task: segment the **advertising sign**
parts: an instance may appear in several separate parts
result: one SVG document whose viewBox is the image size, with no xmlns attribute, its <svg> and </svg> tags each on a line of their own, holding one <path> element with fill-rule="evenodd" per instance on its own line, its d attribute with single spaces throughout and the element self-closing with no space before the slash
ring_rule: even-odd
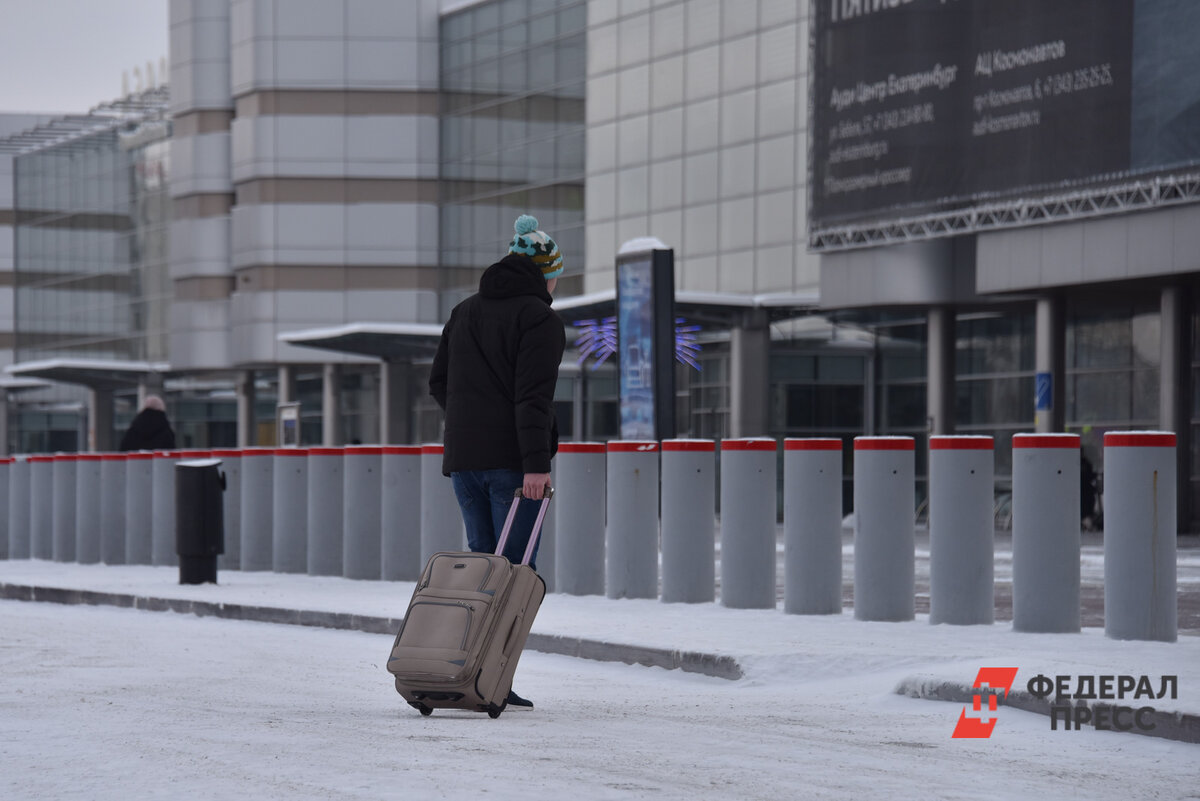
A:
<svg viewBox="0 0 1200 801">
<path fill-rule="evenodd" d="M 1200 50 L 1193 43 L 1200 26 L 1200 4 L 1186 0 L 1054 0 L 815 0 L 811 143 L 812 171 L 810 229 L 896 218 L 969 207 L 980 203 L 1110 184 L 1132 176 L 1156 174 L 1200 163 Z"/>
<path fill-rule="evenodd" d="M 654 371 L 653 366 L 654 344 L 652 263 L 648 252 L 645 257 L 618 263 L 618 320 L 620 428 L 621 439 L 655 439 L 654 422 Z"/>
</svg>

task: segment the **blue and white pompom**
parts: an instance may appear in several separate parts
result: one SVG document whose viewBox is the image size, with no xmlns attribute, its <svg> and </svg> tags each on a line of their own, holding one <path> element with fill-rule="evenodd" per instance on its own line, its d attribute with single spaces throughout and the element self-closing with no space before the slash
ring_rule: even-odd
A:
<svg viewBox="0 0 1200 801">
<path fill-rule="evenodd" d="M 527 234 L 537 230 L 539 222 L 536 218 L 527 214 L 522 214 L 516 220 L 514 224 L 514 230 L 518 236 Z"/>
</svg>

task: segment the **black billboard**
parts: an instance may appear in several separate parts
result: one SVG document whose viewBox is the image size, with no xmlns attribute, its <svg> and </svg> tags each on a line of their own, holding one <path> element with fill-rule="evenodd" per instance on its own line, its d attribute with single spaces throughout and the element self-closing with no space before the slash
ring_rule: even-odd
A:
<svg viewBox="0 0 1200 801">
<path fill-rule="evenodd" d="M 868 223 L 965 208 L 981 203 L 1115 183 L 1134 175 L 1158 173 L 1200 163 L 1200 6 L 1197 0 L 813 0 L 813 45 L 810 232 L 843 224 Z"/>
</svg>

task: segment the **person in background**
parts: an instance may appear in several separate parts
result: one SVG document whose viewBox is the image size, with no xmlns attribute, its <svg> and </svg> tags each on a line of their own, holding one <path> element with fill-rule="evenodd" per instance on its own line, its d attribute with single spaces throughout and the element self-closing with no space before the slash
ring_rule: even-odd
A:
<svg viewBox="0 0 1200 801">
<path fill-rule="evenodd" d="M 119 450 L 124 451 L 155 450 L 172 450 L 176 448 L 175 435 L 165 411 L 165 405 L 161 397 L 154 395 L 146 396 L 142 409 L 135 417 L 121 439 Z"/>
<path fill-rule="evenodd" d="M 557 452 L 558 434 L 553 405 L 554 392 L 565 345 L 564 323 L 551 308 L 552 294 L 563 271 L 563 259 L 553 238 L 539 230 L 536 218 L 522 214 L 513 225 L 516 233 L 505 256 L 482 273 L 478 292 L 456 305 L 444 327 L 429 378 L 430 393 L 445 412 L 443 473 L 451 478 L 464 520 L 470 550 L 493 554 L 517 488 L 524 494 L 503 554 L 515 563 L 520 562 L 531 534 L 538 506 L 550 484 L 551 457 Z M 510 691 L 508 706 L 529 709 L 533 704 Z M 529 564 L 536 564 L 536 546 Z"/>
</svg>

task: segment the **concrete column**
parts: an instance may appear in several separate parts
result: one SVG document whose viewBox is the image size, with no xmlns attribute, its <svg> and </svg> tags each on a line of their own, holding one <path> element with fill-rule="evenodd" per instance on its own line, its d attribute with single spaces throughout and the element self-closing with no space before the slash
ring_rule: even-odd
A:
<svg viewBox="0 0 1200 801">
<path fill-rule="evenodd" d="M 126 461 L 126 564 L 152 564 L 153 533 L 152 528 L 153 456 L 151 452 L 137 452 L 128 454 Z"/>
<path fill-rule="evenodd" d="M 335 447 L 344 444 L 343 440 L 341 420 L 342 404 L 342 390 L 341 385 L 342 369 L 340 364 L 324 364 L 323 369 L 322 430 L 322 442 L 325 447 Z"/>
<path fill-rule="evenodd" d="M 466 549 L 465 528 L 451 479 L 442 474 L 443 444 L 427 444 L 422 446 L 421 465 L 421 500 L 420 507 L 421 529 L 421 562 L 425 565 L 433 554 L 444 551 L 461 551 Z"/>
<path fill-rule="evenodd" d="M 88 417 L 89 425 L 87 449 L 91 451 L 111 451 L 115 446 L 113 439 L 113 416 L 114 412 L 112 391 L 90 388 L 88 394 Z"/>
<path fill-rule="evenodd" d="M 745 313 L 741 324 L 731 329 L 730 348 L 730 433 L 732 437 L 739 438 L 761 436 L 767 431 L 768 423 L 767 394 L 765 390 L 767 385 L 770 336 L 768 321 L 765 311 L 758 309 Z"/>
<path fill-rule="evenodd" d="M 605 540 L 606 554 L 606 595 L 610 598 L 658 598 L 659 494 L 659 454 L 657 441 L 609 441 L 607 448 L 607 523 Z"/>
<path fill-rule="evenodd" d="M 410 360 L 393 361 L 384 359 L 380 364 L 380 443 L 387 445 L 399 445 L 411 442 L 412 436 L 410 423 L 411 415 L 410 385 L 412 369 Z"/>
<path fill-rule="evenodd" d="M 100 562 L 102 537 L 100 492 L 101 488 L 101 455 L 92 453 L 79 454 L 76 465 L 76 561 L 82 564 L 94 564 Z"/>
<path fill-rule="evenodd" d="M 104 453 L 101 462 L 100 505 L 101 539 L 101 561 L 107 564 L 124 564 L 126 559 L 125 536 L 125 507 L 126 503 L 125 482 L 125 453 Z"/>
<path fill-rule="evenodd" d="M 31 483 L 29 457 L 22 455 L 15 457 L 9 468 L 9 502 L 8 509 L 9 559 L 31 559 L 30 525 L 31 501 L 30 495 Z"/>
<path fill-rule="evenodd" d="M 1061 432 L 1065 427 L 1065 318 L 1061 299 L 1054 297 L 1042 297 L 1037 300 L 1035 320 L 1035 366 L 1039 382 L 1049 378 L 1049 408 L 1038 409 L 1035 402 L 1035 428 L 1038 433 Z"/>
<path fill-rule="evenodd" d="M 556 498 L 553 502 L 557 533 L 555 573 L 559 592 L 575 595 L 604 595 L 605 564 L 606 446 L 598 442 L 560 442 L 557 457 Z"/>
<path fill-rule="evenodd" d="M 713 440 L 675 439 L 662 442 L 661 494 L 662 602 L 711 603 L 715 597 L 715 499 L 716 474 L 715 445 Z"/>
<path fill-rule="evenodd" d="M 304 448 L 289 447 L 274 450 L 274 463 L 272 505 L 272 568 L 274 572 L 287 573 L 303 573 L 307 572 L 308 510 L 306 497 L 308 488 L 307 479 L 307 464 L 308 450 Z"/>
<path fill-rule="evenodd" d="M 721 604 L 731 608 L 775 608 L 777 600 L 776 575 L 776 474 L 777 442 L 772 439 L 724 439 L 721 444 L 720 510 L 721 552 Z"/>
<path fill-rule="evenodd" d="M 343 528 L 344 456 L 342 448 L 322 447 L 308 449 L 307 474 L 307 571 L 309 575 L 338 576 L 343 575 Z"/>
<path fill-rule="evenodd" d="M 52 464 L 53 476 L 53 507 L 52 511 L 53 557 L 55 561 L 66 562 L 76 561 L 76 544 L 77 540 L 76 525 L 76 482 L 77 454 L 57 454 Z"/>
<path fill-rule="evenodd" d="M 1190 421 L 1192 346 L 1190 337 L 1191 294 L 1181 286 L 1166 286 L 1161 293 L 1161 354 L 1159 370 L 1160 389 L 1159 394 L 1160 403 L 1159 426 L 1161 430 L 1174 432 L 1177 438 L 1176 459 L 1176 520 L 1182 531 L 1187 528 L 1191 519 L 1190 464 L 1192 441 Z"/>
<path fill-rule="evenodd" d="M 241 570 L 246 571 L 270 571 L 273 566 L 273 494 L 274 448 L 249 448 L 243 450 L 241 469 Z"/>
<path fill-rule="evenodd" d="M 854 500 L 855 522 L 854 557 L 854 614 L 858 621 L 906 621 L 915 618 L 915 539 L 914 520 L 915 444 L 911 437 L 859 437 L 854 440 Z"/>
<path fill-rule="evenodd" d="M 1081 626 L 1080 587 L 1081 532 L 1080 525 L 1080 437 L 1074 434 L 1016 434 L 1012 441 L 1013 454 L 1012 583 L 1014 632 L 1078 632 Z"/>
<path fill-rule="evenodd" d="M 389 581 L 416 581 L 422 571 L 421 551 L 421 446 L 384 446 L 381 458 L 381 557 L 382 579 Z"/>
<path fill-rule="evenodd" d="M 9 427 L 8 418 L 10 397 L 8 391 L 0 389 L 0 457 L 7 456 L 9 452 Z"/>
<path fill-rule="evenodd" d="M 151 538 L 151 564 L 162 566 L 172 566 L 177 564 L 176 542 L 175 487 L 175 464 L 178 459 L 177 452 L 171 451 L 156 451 L 152 459 Z M 228 542 L 228 532 L 226 532 L 226 542 Z"/>
<path fill-rule="evenodd" d="M 254 370 L 240 372 L 235 383 L 236 391 L 237 417 L 237 448 L 246 448 L 256 444 L 256 432 L 255 407 L 256 395 Z"/>
<path fill-rule="evenodd" d="M 934 307 L 927 311 L 927 411 L 930 434 L 953 434 L 955 427 L 955 313 L 952 308 Z"/>
<path fill-rule="evenodd" d="M 971 624 L 991 624 L 994 620 L 994 442 L 991 436 L 934 436 L 930 438 L 929 521 L 930 551 L 930 623 Z"/>
<path fill-rule="evenodd" d="M 30 525 L 30 550 L 32 558 L 50 560 L 53 556 L 53 456 L 46 455 L 30 456 L 30 494 L 31 502 Z"/>
<path fill-rule="evenodd" d="M 292 365 L 279 365 L 277 373 L 277 402 L 281 404 L 295 402 L 297 394 L 296 385 L 296 368 Z"/>
<path fill-rule="evenodd" d="M 784 612 L 794 614 L 840 614 L 842 610 L 843 561 L 841 532 L 843 515 L 842 501 L 843 443 L 839 438 L 789 438 L 784 441 L 784 532 L 785 541 Z"/>
<path fill-rule="evenodd" d="M 219 556 L 218 563 L 219 569 L 241 569 L 241 467 L 243 450 L 237 449 L 221 449 L 211 451 L 211 457 L 222 460 L 221 471 L 225 477 L 226 484 L 223 499 L 224 553 Z"/>
<path fill-rule="evenodd" d="M 343 575 L 348 578 L 379 580 L 382 576 L 381 558 L 382 548 L 382 468 L 383 448 L 375 446 L 345 448 L 344 491 L 345 502 L 343 524 L 344 530 Z"/>
<path fill-rule="evenodd" d="M 1170 432 L 1107 432 L 1104 438 L 1104 460 L 1106 476 L 1104 550 L 1105 578 L 1105 634 L 1111 638 L 1174 642 L 1177 638 L 1177 600 L 1175 499 L 1176 435 Z"/>
<path fill-rule="evenodd" d="M 0 559 L 6 560 L 10 558 L 9 525 L 9 511 L 10 466 L 14 460 L 10 457 L 0 456 Z"/>
</svg>

